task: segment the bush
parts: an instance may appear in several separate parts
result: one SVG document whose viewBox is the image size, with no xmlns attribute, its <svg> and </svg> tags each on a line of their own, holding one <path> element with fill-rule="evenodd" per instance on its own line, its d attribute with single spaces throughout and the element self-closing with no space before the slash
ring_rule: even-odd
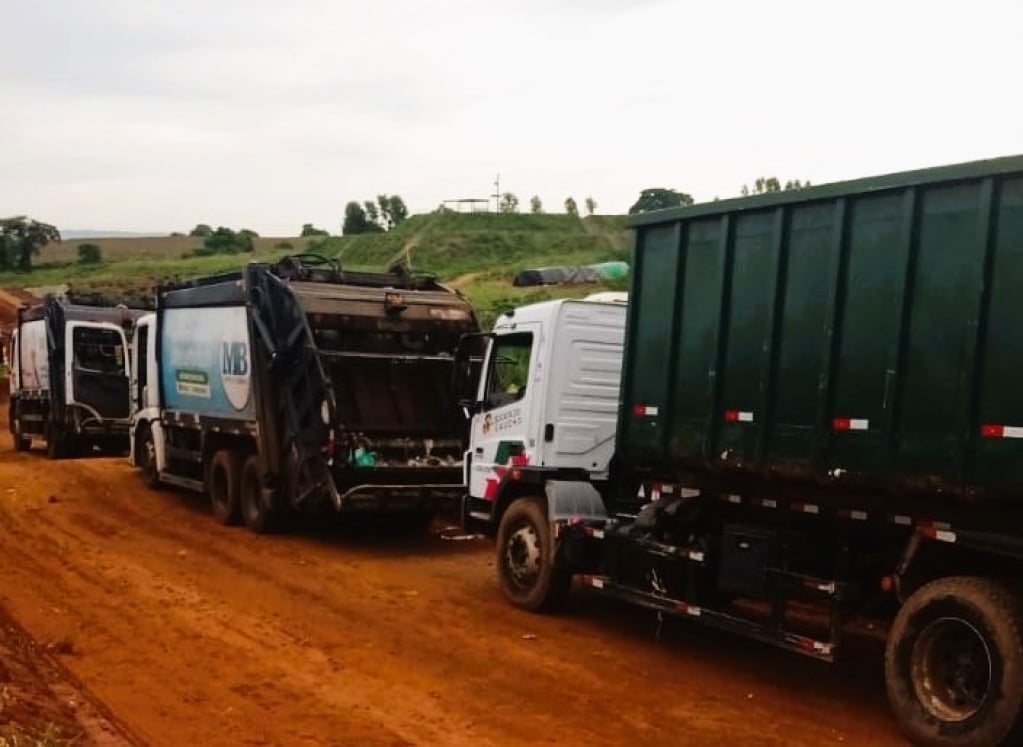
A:
<svg viewBox="0 0 1023 747">
<path fill-rule="evenodd" d="M 99 245 L 92 243 L 84 243 L 78 245 L 77 249 L 78 257 L 78 262 L 82 264 L 98 264 L 102 262 L 102 250 Z"/>
</svg>

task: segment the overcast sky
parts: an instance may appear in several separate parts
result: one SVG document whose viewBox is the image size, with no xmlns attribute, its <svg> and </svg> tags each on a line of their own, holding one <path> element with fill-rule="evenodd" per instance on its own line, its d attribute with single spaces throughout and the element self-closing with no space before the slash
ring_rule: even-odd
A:
<svg viewBox="0 0 1023 747">
<path fill-rule="evenodd" d="M 524 208 L 535 193 L 549 211 L 560 211 L 566 196 L 595 198 L 599 212 L 625 212 L 645 186 L 672 187 L 704 200 L 735 195 L 758 175 L 828 181 L 1023 152 L 1023 0 L 861 0 L 841 3 L 824 0 L 503 0 L 272 0 L 1 0 L 4 27 L 0 55 L 0 215 L 27 214 L 66 229 L 187 230 L 199 222 L 255 229 L 265 235 L 294 235 L 305 221 L 337 232 L 346 201 L 399 193 L 414 213 L 432 210 L 444 199 L 488 196 L 499 172 L 502 191 L 515 192 Z"/>
</svg>

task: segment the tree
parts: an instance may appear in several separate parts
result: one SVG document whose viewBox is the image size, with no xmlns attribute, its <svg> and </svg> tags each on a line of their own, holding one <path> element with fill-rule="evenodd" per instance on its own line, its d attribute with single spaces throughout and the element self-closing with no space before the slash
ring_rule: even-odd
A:
<svg viewBox="0 0 1023 747">
<path fill-rule="evenodd" d="M 324 230 L 316 228 L 310 222 L 302 225 L 300 236 L 303 237 L 328 236 L 328 232 Z"/>
<path fill-rule="evenodd" d="M 381 194 L 377 196 L 377 201 L 381 221 L 380 224 L 386 230 L 391 230 L 405 220 L 408 215 L 408 209 L 401 197 L 397 195 L 391 195 Z"/>
<path fill-rule="evenodd" d="M 212 226 L 206 224 L 197 224 L 191 231 L 188 236 L 192 237 L 205 238 L 210 236 L 213 232 Z"/>
<path fill-rule="evenodd" d="M 204 239 L 205 254 L 232 254 L 246 252 L 251 252 L 255 249 L 252 237 L 241 232 L 236 232 L 229 228 L 221 226 Z"/>
<path fill-rule="evenodd" d="M 567 215 L 577 217 L 578 215 L 578 208 L 576 202 L 573 197 L 569 197 L 565 199 L 564 205 L 565 211 Z"/>
<path fill-rule="evenodd" d="M 499 209 L 501 213 L 509 214 L 517 212 L 519 201 L 516 195 L 507 191 L 501 197 L 499 205 Z"/>
<path fill-rule="evenodd" d="M 402 198 L 397 195 L 393 195 L 389 198 L 390 202 L 390 214 L 392 222 L 392 227 L 398 226 L 408 218 L 408 209 Z"/>
<path fill-rule="evenodd" d="M 543 209 L 541 200 L 539 196 L 534 195 L 530 200 L 530 210 L 532 214 L 543 214 Z"/>
<path fill-rule="evenodd" d="M 251 229 L 241 228 L 238 233 L 243 236 L 246 236 L 252 239 L 259 238 L 259 234 Z"/>
<path fill-rule="evenodd" d="M 94 243 L 83 243 L 78 245 L 77 250 L 78 258 L 78 262 L 82 264 L 98 264 L 102 262 L 102 250 L 100 246 Z"/>
<path fill-rule="evenodd" d="M 367 211 L 357 202 L 351 201 L 346 204 L 344 217 L 342 225 L 342 231 L 343 235 L 352 235 L 363 234 L 369 232 L 370 221 L 367 217 Z M 308 235 L 303 231 L 303 236 Z M 368 206 L 373 203 L 367 203 Z"/>
<path fill-rule="evenodd" d="M 741 191 L 742 196 L 765 194 L 785 191 L 802 189 L 811 186 L 809 181 L 803 182 L 800 180 L 791 180 L 785 181 L 784 188 L 777 177 L 759 177 L 754 181 L 752 190 L 748 185 L 743 185 Z"/>
<path fill-rule="evenodd" d="M 31 270 L 33 256 L 38 255 L 41 249 L 49 243 L 61 241 L 60 233 L 55 226 L 39 222 L 23 216 L 18 216 L 0 220 L 0 269 L 16 268 L 22 271 Z"/>
<path fill-rule="evenodd" d="M 376 202 L 367 200 L 363 204 L 366 221 L 366 228 L 363 232 L 381 232 L 385 229 L 381 224 L 379 207 Z"/>
<path fill-rule="evenodd" d="M 585 200 L 585 204 L 588 215 L 593 216 L 595 212 L 597 205 L 596 201 L 591 197 L 587 197 Z"/>
<path fill-rule="evenodd" d="M 684 206 L 694 205 L 694 200 L 690 194 L 679 192 L 673 189 L 657 188 L 648 188 L 641 191 L 640 198 L 629 208 L 629 215 L 637 214 L 651 211 Z"/>
</svg>

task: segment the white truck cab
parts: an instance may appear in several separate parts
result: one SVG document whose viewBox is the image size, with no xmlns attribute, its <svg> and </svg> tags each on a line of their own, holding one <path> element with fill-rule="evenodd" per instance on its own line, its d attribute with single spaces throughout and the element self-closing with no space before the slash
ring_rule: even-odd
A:
<svg viewBox="0 0 1023 747">
<path fill-rule="evenodd" d="M 543 493 L 545 483 L 552 480 L 598 481 L 606 479 L 614 448 L 627 306 L 617 298 L 607 302 L 583 300 L 555 300 L 522 307 L 497 318 L 487 350 L 472 416 L 469 450 L 465 460 L 467 495 L 463 516 L 470 523 L 484 522 L 493 528 L 507 502 L 534 488 Z"/>
<path fill-rule="evenodd" d="M 130 463 L 141 469 L 145 481 L 153 486 L 163 468 L 163 436 L 160 418 L 161 406 L 158 386 L 155 348 L 157 336 L 156 313 L 149 313 L 139 318 L 136 324 L 135 341 L 132 351 L 130 390 L 131 413 L 130 440 Z"/>
</svg>

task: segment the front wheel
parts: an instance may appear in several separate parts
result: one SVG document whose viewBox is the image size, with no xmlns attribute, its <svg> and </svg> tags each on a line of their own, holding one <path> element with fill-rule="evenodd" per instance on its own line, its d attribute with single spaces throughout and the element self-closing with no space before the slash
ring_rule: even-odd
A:
<svg viewBox="0 0 1023 747">
<path fill-rule="evenodd" d="M 1023 605 L 1016 592 L 995 580 L 969 577 L 951 577 L 932 582 L 917 590 L 901 608 L 889 633 L 885 661 L 885 677 L 890 704 L 905 733 L 916 743 L 944 747 L 983 747 L 1019 745 L 1023 699 Z"/>
<path fill-rule="evenodd" d="M 140 429 L 137 441 L 137 462 L 144 484 L 150 488 L 155 488 L 159 482 L 155 441 L 151 427 L 144 424 Z"/>
<path fill-rule="evenodd" d="M 534 497 L 516 499 L 503 514 L 497 536 L 497 564 L 501 588 L 507 598 L 516 606 L 531 611 L 553 611 L 562 607 L 567 598 L 571 582 L 571 574 L 555 567 L 553 537 L 542 499 Z"/>
<path fill-rule="evenodd" d="M 14 417 L 12 430 L 15 450 L 19 452 L 26 452 L 30 450 L 32 442 L 31 437 L 23 434 L 20 415 Z"/>
</svg>

